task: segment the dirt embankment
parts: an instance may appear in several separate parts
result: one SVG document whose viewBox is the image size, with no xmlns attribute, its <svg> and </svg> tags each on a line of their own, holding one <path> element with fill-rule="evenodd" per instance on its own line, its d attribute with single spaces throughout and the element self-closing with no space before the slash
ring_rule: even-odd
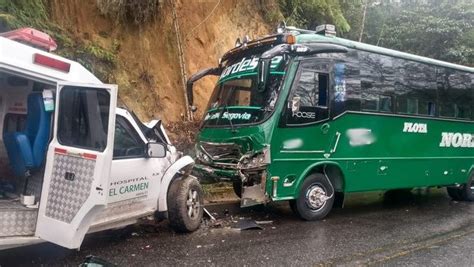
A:
<svg viewBox="0 0 474 267">
<path fill-rule="evenodd" d="M 99 53 L 110 50 L 113 57 L 114 65 L 105 81 L 119 84 L 119 102 L 135 111 L 142 119 L 161 118 L 167 123 L 182 121 L 185 115 L 185 103 L 176 33 L 172 14 L 173 6 L 172 1 L 164 0 L 160 2 L 159 14 L 154 21 L 139 26 L 131 24 L 120 23 L 115 19 L 102 15 L 97 6 L 96 0 L 49 0 L 52 20 L 69 33 L 75 40 L 79 40 L 89 47 L 92 53 Z M 194 0 L 175 0 L 175 7 L 184 55 L 185 71 L 188 76 L 202 68 L 216 66 L 218 59 L 224 52 L 233 47 L 236 38 L 247 34 L 251 37 L 266 34 L 271 30 L 268 14 L 278 11 L 273 0 Z M 215 80 L 208 78 L 196 84 L 195 99 L 198 109 L 196 117 L 200 118 L 212 91 Z"/>
</svg>

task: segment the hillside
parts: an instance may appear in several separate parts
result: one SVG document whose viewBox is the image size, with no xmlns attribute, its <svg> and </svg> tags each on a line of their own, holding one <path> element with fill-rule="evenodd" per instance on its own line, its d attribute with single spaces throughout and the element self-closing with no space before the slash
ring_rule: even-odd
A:
<svg viewBox="0 0 474 267">
<path fill-rule="evenodd" d="M 247 0 L 243 1 L 231 0 L 198 0 L 194 1 L 180 0 L 175 1 L 167 0 L 128 1 L 122 0 L 23 0 L 12 2 L 0 0 L 0 26 L 2 30 L 25 26 L 32 26 L 52 34 L 59 44 L 58 54 L 78 60 L 95 73 L 103 82 L 119 84 L 119 102 L 136 112 L 142 119 L 161 118 L 167 123 L 185 120 L 186 115 L 181 66 L 185 66 L 183 72 L 188 76 L 200 69 L 216 65 L 219 57 L 227 50 L 233 47 L 236 38 L 245 34 L 252 36 L 267 34 L 271 29 L 270 20 L 264 14 L 277 7 L 273 0 Z M 200 117 L 212 90 L 214 81 L 209 79 L 198 83 L 195 98 L 198 109 L 196 117 Z M 146 3 L 152 3 L 149 19 L 141 21 L 129 13 L 135 9 L 144 12 Z M 117 3 L 135 3 L 124 12 L 124 19 L 115 15 Z M 180 64 L 180 55 L 178 45 L 178 34 L 182 45 L 184 64 Z M 177 24 L 174 23 L 173 8 L 176 13 Z"/>
</svg>

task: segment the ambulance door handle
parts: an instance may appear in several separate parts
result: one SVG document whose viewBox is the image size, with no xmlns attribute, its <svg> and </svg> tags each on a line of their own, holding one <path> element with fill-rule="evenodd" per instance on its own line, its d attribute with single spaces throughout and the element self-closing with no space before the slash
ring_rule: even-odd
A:
<svg viewBox="0 0 474 267">
<path fill-rule="evenodd" d="M 104 195 L 103 188 L 102 188 L 98 186 L 96 188 L 97 194 L 100 194 L 98 195 L 103 196 Z"/>
<path fill-rule="evenodd" d="M 65 172 L 65 174 L 64 179 L 70 181 L 74 181 L 75 179 L 75 174 L 71 172 Z"/>
</svg>

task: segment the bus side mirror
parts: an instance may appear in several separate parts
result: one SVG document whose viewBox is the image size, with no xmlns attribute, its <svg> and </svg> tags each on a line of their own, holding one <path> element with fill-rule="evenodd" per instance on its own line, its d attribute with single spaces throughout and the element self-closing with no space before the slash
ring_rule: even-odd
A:
<svg viewBox="0 0 474 267">
<path fill-rule="evenodd" d="M 266 88 L 266 85 L 268 77 L 270 73 L 271 58 L 265 58 L 263 59 L 261 58 L 258 63 L 258 92 L 264 92 Z"/>
<path fill-rule="evenodd" d="M 300 109 L 301 97 L 297 96 L 294 96 L 292 99 L 291 104 L 291 108 L 292 114 L 296 114 L 295 113 L 299 112 Z"/>
<path fill-rule="evenodd" d="M 146 150 L 148 159 L 149 158 L 162 158 L 166 156 L 166 145 L 162 143 L 150 142 L 147 144 Z"/>
</svg>

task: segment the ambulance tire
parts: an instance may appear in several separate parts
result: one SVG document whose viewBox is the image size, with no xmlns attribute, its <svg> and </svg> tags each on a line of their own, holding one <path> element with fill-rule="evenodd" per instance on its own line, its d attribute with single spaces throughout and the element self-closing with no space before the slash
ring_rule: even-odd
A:
<svg viewBox="0 0 474 267">
<path fill-rule="evenodd" d="M 473 202 L 474 200 L 474 189 L 471 188 L 474 188 L 474 174 L 471 174 L 471 175 L 467 183 L 462 185 L 462 186 L 457 188 L 453 187 L 447 187 L 447 191 L 449 196 L 454 200 L 459 201 L 464 201 Z"/>
<path fill-rule="evenodd" d="M 323 174 L 315 173 L 308 176 L 302 184 L 300 193 L 297 199 L 290 201 L 290 206 L 301 219 L 309 221 L 313 221 L 323 219 L 331 210 L 334 203 L 335 194 L 329 192 L 335 192 L 328 180 Z M 321 196 L 325 195 L 331 194 L 329 199 L 321 200 Z"/>
<path fill-rule="evenodd" d="M 242 182 L 240 181 L 234 181 L 233 183 L 232 181 L 233 190 L 237 197 L 241 198 L 242 196 Z"/>
<path fill-rule="evenodd" d="M 180 179 L 174 180 L 170 186 L 167 197 L 168 207 L 168 217 L 170 225 L 176 232 L 183 232 L 181 233 L 193 232 L 199 228 L 203 217 L 203 191 L 201 185 L 195 177 L 190 176 Z"/>
</svg>

